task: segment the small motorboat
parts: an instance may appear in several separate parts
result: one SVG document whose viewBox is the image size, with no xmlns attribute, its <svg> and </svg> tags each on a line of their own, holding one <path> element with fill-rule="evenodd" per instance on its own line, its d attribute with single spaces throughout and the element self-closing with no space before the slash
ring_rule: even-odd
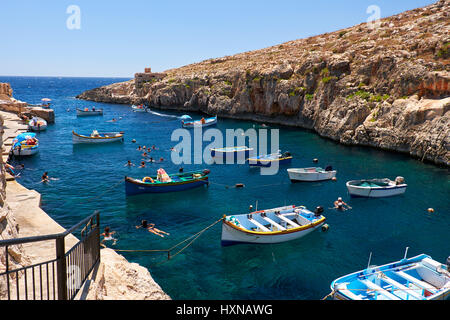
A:
<svg viewBox="0 0 450 320">
<path fill-rule="evenodd" d="M 333 170 L 331 166 L 324 169 L 319 167 L 303 168 L 293 168 L 287 169 L 288 174 L 290 179 L 293 183 L 297 182 L 320 181 L 330 180 L 336 176 L 337 171 Z"/>
<path fill-rule="evenodd" d="M 164 169 L 158 169 L 156 177 L 146 177 L 142 179 L 134 179 L 129 177 L 125 177 L 125 187 L 126 195 L 130 196 L 147 193 L 162 193 L 177 192 L 208 185 L 208 176 L 210 171 L 206 169 L 197 171 L 182 173 L 168 175 Z"/>
<path fill-rule="evenodd" d="M 222 224 L 222 231 L 221 242 L 222 246 L 228 246 L 238 244 L 268 244 L 279 243 L 297 239 L 302 237 L 317 229 L 324 225 L 326 218 L 320 214 L 324 211 L 322 207 L 317 207 L 314 213 L 310 211 L 303 206 L 297 207 L 293 205 L 268 210 L 258 211 L 247 214 L 224 216 Z"/>
<path fill-rule="evenodd" d="M 78 134 L 76 132 L 72 131 L 73 143 L 76 144 L 90 144 L 109 143 L 114 142 L 123 141 L 124 132 L 120 132 L 100 133 L 96 130 L 94 130 L 90 136 Z"/>
<path fill-rule="evenodd" d="M 283 164 L 287 164 L 291 163 L 293 158 L 289 152 L 285 152 L 282 154 L 280 150 L 278 153 L 276 153 L 265 155 L 253 157 L 251 157 L 248 159 L 250 167 L 268 167 L 274 164 L 274 163 Z"/>
<path fill-rule="evenodd" d="M 12 144 L 12 151 L 15 156 L 31 156 L 39 152 L 39 142 L 37 138 L 35 133 L 27 132 L 28 133 L 23 133 L 18 135 L 17 137 L 13 139 Z"/>
<path fill-rule="evenodd" d="M 200 120 L 191 121 L 189 120 L 187 121 L 184 119 L 181 120 L 183 128 L 189 128 L 202 127 L 206 127 L 211 126 L 217 124 L 217 116 L 209 118 L 206 118 L 208 119 L 203 118 Z"/>
<path fill-rule="evenodd" d="M 253 154 L 254 149 L 244 146 L 239 147 L 211 148 L 211 155 L 214 159 L 216 163 L 232 162 L 234 163 L 235 161 L 244 162 Z"/>
<path fill-rule="evenodd" d="M 353 197 L 367 197 L 371 198 L 388 197 L 398 195 L 405 193 L 407 186 L 404 182 L 404 177 L 398 177 L 393 181 L 387 178 L 383 179 L 378 179 L 360 180 L 348 181 L 346 184 L 349 194 Z"/>
<path fill-rule="evenodd" d="M 143 105 L 132 105 L 132 110 L 135 112 L 145 112 L 148 110 L 146 110 L 147 108 Z"/>
<path fill-rule="evenodd" d="M 45 131 L 47 128 L 47 124 L 46 120 L 43 119 L 38 117 L 34 117 L 28 122 L 28 126 L 29 130 L 36 131 Z"/>
<path fill-rule="evenodd" d="M 76 108 L 77 116 L 98 116 L 103 115 L 103 109 L 99 109 L 91 108 L 93 109 L 86 108 L 82 109 Z"/>
<path fill-rule="evenodd" d="M 445 300 L 450 294 L 450 257 L 447 258 L 446 265 L 439 263 L 426 254 L 422 254 L 412 258 L 406 259 L 406 251 L 404 259 L 399 261 L 380 266 L 369 266 L 365 269 L 339 278 L 331 282 L 332 296 L 335 300 Z"/>
</svg>

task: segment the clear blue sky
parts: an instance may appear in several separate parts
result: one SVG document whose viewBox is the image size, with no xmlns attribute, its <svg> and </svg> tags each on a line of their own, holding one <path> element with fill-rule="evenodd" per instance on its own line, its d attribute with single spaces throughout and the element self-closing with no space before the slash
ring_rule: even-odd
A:
<svg viewBox="0 0 450 320">
<path fill-rule="evenodd" d="M 114 1 L 98 0 L 2 0 L 0 6 L 0 75 L 43 76 L 84 76 L 133 77 L 134 73 L 141 71 L 147 66 L 151 66 L 153 71 L 162 71 L 211 58 L 259 49 L 297 39 L 334 31 L 367 21 L 370 14 L 365 12 L 371 4 L 381 8 L 381 18 L 436 2 L 432 0 L 318 0 L 312 1 L 290 0 L 229 0 L 225 1 L 203 0 L 184 1 L 142 0 Z M 70 5 L 78 5 L 81 11 L 81 30 L 69 30 L 65 23 L 70 15 L 66 11 Z"/>
</svg>

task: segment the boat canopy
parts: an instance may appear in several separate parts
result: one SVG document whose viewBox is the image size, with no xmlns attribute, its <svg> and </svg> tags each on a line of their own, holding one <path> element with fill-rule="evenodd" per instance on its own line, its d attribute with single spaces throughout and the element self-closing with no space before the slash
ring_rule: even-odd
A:
<svg viewBox="0 0 450 320">
<path fill-rule="evenodd" d="M 14 146 L 12 147 L 15 147 L 21 144 L 21 142 L 25 141 L 29 139 L 35 138 L 37 134 L 28 132 L 27 133 L 23 133 L 18 135 L 14 140 Z"/>
</svg>

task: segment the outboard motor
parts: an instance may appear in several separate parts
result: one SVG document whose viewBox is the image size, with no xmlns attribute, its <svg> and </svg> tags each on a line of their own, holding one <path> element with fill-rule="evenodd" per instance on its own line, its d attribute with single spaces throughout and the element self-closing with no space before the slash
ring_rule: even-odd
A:
<svg viewBox="0 0 450 320">
<path fill-rule="evenodd" d="M 284 152 L 282 156 L 285 157 L 290 157 L 291 155 L 292 154 L 288 151 Z"/>
<path fill-rule="evenodd" d="M 326 167 L 325 170 L 325 171 L 329 172 L 327 171 L 333 171 L 333 167 L 330 165 Z"/>
<path fill-rule="evenodd" d="M 321 215 L 324 211 L 323 207 L 322 206 L 318 206 L 318 208 L 317 206 L 314 212 L 315 216 L 317 217 L 321 216 Z"/>
<path fill-rule="evenodd" d="M 398 176 L 400 177 L 396 177 L 395 181 L 396 185 L 404 184 L 405 182 L 405 181 L 404 177 Z"/>
</svg>

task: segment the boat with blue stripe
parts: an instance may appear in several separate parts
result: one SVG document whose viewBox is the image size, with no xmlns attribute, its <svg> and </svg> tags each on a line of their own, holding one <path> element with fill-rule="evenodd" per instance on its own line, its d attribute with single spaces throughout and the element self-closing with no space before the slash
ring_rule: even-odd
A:
<svg viewBox="0 0 450 320">
<path fill-rule="evenodd" d="M 338 278 L 331 283 L 332 295 L 335 300 L 442 300 L 450 297 L 450 256 L 446 265 L 439 263 L 426 254 L 422 254 L 412 258 L 406 259 L 407 249 L 403 260 L 380 266 L 370 266 L 363 270 Z"/>
<path fill-rule="evenodd" d="M 208 169 L 183 173 L 171 174 L 170 176 L 160 169 L 157 176 L 150 177 L 146 177 L 142 179 L 136 179 L 129 177 L 125 177 L 125 187 L 126 195 L 130 196 L 147 193 L 160 193 L 179 192 L 203 186 L 208 184 L 208 176 L 210 172 Z"/>
<path fill-rule="evenodd" d="M 253 155 L 253 150 L 255 149 L 244 146 L 239 146 L 237 147 L 212 148 L 211 151 L 211 156 L 216 160 L 222 161 L 227 160 L 237 161 L 238 160 L 244 162 L 251 156 Z"/>
<path fill-rule="evenodd" d="M 394 196 L 402 194 L 406 192 L 407 185 L 404 181 L 404 177 L 398 177 L 393 181 L 387 178 L 383 179 L 376 179 L 358 180 L 348 181 L 346 184 L 349 194 L 353 197 L 358 197 L 377 198 Z"/>
<path fill-rule="evenodd" d="M 325 222 L 326 218 L 320 214 L 324 211 L 322 207 L 317 207 L 314 212 L 309 211 L 306 207 L 291 205 L 277 208 L 236 215 L 224 216 L 222 227 L 221 246 L 229 246 L 239 244 L 269 244 L 280 243 L 293 240 L 298 239 L 323 226 Z"/>
<path fill-rule="evenodd" d="M 209 118 L 203 118 L 200 120 L 194 120 L 190 121 L 183 118 L 182 120 L 182 124 L 183 128 L 187 128 L 206 127 L 211 126 L 217 124 L 217 116 Z"/>
<path fill-rule="evenodd" d="M 282 165 L 291 163 L 293 158 L 289 152 L 284 152 L 283 154 L 279 151 L 280 152 L 276 153 L 265 155 L 258 156 L 249 158 L 248 160 L 251 167 L 267 167 L 271 166 L 275 163 Z"/>
</svg>

